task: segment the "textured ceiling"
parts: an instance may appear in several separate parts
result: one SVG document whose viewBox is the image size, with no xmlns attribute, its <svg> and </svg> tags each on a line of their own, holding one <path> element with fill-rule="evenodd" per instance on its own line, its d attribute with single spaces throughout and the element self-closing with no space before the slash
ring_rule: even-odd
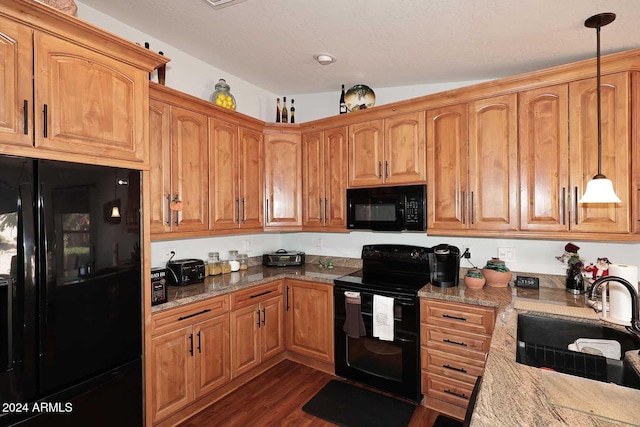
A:
<svg viewBox="0 0 640 427">
<path fill-rule="evenodd" d="M 497 78 L 594 57 L 596 49 L 596 30 L 584 27 L 584 20 L 595 13 L 614 12 L 618 19 L 601 30 L 602 54 L 640 47 L 640 0 L 315 0 L 249 0 L 218 10 L 199 0 L 80 0 L 85 4 L 222 70 L 272 92 L 301 94 L 335 91 L 339 84 L 363 83 L 373 87 L 388 87 Z M 329 53 L 338 60 L 333 64 L 322 67 L 312 56 L 319 53 Z"/>
</svg>

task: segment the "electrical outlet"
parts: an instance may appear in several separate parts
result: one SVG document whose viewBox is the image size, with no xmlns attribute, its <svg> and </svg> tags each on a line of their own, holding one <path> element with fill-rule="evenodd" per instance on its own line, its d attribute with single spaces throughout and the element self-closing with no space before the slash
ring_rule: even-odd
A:
<svg viewBox="0 0 640 427">
<path fill-rule="evenodd" d="M 250 240 L 245 240 L 245 253 L 247 253 L 251 252 L 252 248 L 252 241 Z"/>
<path fill-rule="evenodd" d="M 316 242 L 316 248 L 318 249 L 322 249 L 323 242 L 322 239 L 318 238 Z"/>
<path fill-rule="evenodd" d="M 498 250 L 498 258 L 506 262 L 515 262 L 516 260 L 516 249 L 512 247 L 499 247 Z"/>
</svg>

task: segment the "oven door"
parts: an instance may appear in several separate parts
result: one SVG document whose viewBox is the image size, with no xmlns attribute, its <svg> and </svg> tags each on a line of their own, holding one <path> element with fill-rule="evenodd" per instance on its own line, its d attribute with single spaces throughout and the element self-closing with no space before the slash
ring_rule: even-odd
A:
<svg viewBox="0 0 640 427">
<path fill-rule="evenodd" d="M 361 382 L 372 387 L 404 397 L 416 402 L 421 401 L 420 384 L 420 370 L 418 321 L 419 313 L 417 297 L 394 297 L 394 341 L 384 341 L 373 337 L 373 293 L 360 291 L 361 299 L 361 311 L 367 335 L 356 339 L 348 336 L 343 330 L 346 319 L 346 310 L 344 292 L 348 290 L 357 290 L 335 285 L 334 290 L 334 306 L 335 368 L 337 376 Z M 384 293 L 376 292 L 379 296 Z"/>
</svg>

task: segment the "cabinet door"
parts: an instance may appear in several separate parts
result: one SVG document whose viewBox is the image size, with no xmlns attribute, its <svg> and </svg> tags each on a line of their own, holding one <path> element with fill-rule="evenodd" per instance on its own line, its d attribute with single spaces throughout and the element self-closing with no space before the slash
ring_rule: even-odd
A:
<svg viewBox="0 0 640 427">
<path fill-rule="evenodd" d="M 349 126 L 349 178 L 348 183 L 349 187 L 353 187 L 379 185 L 384 182 L 383 175 L 383 120 L 376 120 Z"/>
<path fill-rule="evenodd" d="M 39 73 L 34 80 L 35 96 L 35 117 L 36 129 L 35 146 L 70 153 L 82 153 L 94 156 L 143 162 L 148 161 L 145 143 L 148 136 L 148 74 L 132 66 L 61 39 L 35 31 L 34 36 L 34 68 Z"/>
<path fill-rule="evenodd" d="M 569 160 L 568 119 L 568 85 L 557 85 L 523 92 L 519 94 L 519 154 L 521 193 L 521 210 L 520 229 L 530 231 L 568 231 L 568 172 Z"/>
<path fill-rule="evenodd" d="M 331 229 L 342 230 L 346 229 L 346 188 L 348 164 L 348 150 L 347 127 L 345 126 L 326 131 L 324 134 L 324 147 L 325 197 L 323 209 L 323 215 L 326 226 Z"/>
<path fill-rule="evenodd" d="M 328 363 L 333 363 L 334 359 L 333 314 L 333 286 L 325 284 L 293 280 L 287 280 L 287 333 L 286 344 L 287 350 Z"/>
<path fill-rule="evenodd" d="M 385 182 L 389 184 L 426 183 L 425 130 L 425 112 L 417 112 L 385 119 L 384 171 Z"/>
<path fill-rule="evenodd" d="M 151 370 L 154 374 L 151 396 L 154 417 L 154 421 L 162 419 L 183 407 L 194 399 L 193 374 L 194 363 L 193 352 L 193 341 L 192 327 L 190 326 L 153 338 L 151 342 Z"/>
<path fill-rule="evenodd" d="M 239 160 L 240 166 L 239 177 L 240 199 L 240 211 L 241 215 L 240 224 L 240 228 L 245 229 L 263 229 L 263 149 L 262 134 L 256 131 L 240 127 L 239 132 Z"/>
<path fill-rule="evenodd" d="M 265 139 L 265 181 L 266 215 L 265 226 L 277 227 L 298 226 L 302 225 L 301 214 L 302 199 L 301 201 L 302 151 L 299 135 L 289 134 L 266 134 Z"/>
<path fill-rule="evenodd" d="M 231 377 L 230 366 L 230 347 L 229 324 L 229 314 L 224 314 L 194 326 L 195 354 L 195 396 L 198 397 L 221 386 L 229 381 Z"/>
<path fill-rule="evenodd" d="M 259 326 L 262 314 L 259 305 L 252 305 L 239 310 L 231 311 L 230 316 L 231 354 L 231 377 L 235 378 L 259 364 L 261 360 L 261 354 L 259 330 Z"/>
<path fill-rule="evenodd" d="M 584 193 L 587 183 L 598 171 L 597 109 L 596 78 L 574 82 L 569 85 L 569 98 L 570 140 L 569 155 L 570 184 L 573 191 L 571 225 L 571 231 L 592 232 L 620 232 L 625 233 L 630 231 L 629 217 L 630 145 L 630 77 L 628 73 L 619 73 L 601 77 L 602 173 L 612 181 L 616 193 L 623 203 L 617 204 L 591 204 L 579 205 L 577 202 Z"/>
<path fill-rule="evenodd" d="M 427 138 L 428 208 L 428 229 L 457 230 L 467 229 L 469 219 L 467 214 L 468 202 L 468 107 L 466 103 L 427 111 Z"/>
<path fill-rule="evenodd" d="M 260 304 L 260 308 L 262 319 L 260 328 L 261 350 L 261 360 L 265 360 L 281 353 L 285 350 L 284 315 L 284 311 L 283 296 L 270 299 Z"/>
<path fill-rule="evenodd" d="M 0 143 L 33 147 L 32 125 L 33 125 L 31 114 L 33 104 L 32 79 L 32 31 L 25 26 L 0 16 L 0 57 L 1 61 L 0 70 Z"/>
<path fill-rule="evenodd" d="M 512 94 L 471 102 L 469 106 L 469 208 L 467 214 L 470 220 L 469 227 L 476 230 L 513 231 L 517 230 L 519 217 L 517 151 L 518 138 L 517 133 L 517 94 Z"/>
<path fill-rule="evenodd" d="M 325 184 L 324 143 L 324 132 L 316 132 L 309 134 L 303 135 L 302 139 L 303 161 L 303 177 L 302 181 L 303 185 L 303 225 L 309 227 L 319 227 L 324 226 L 325 218 L 324 219 L 326 198 L 324 192 Z"/>
<path fill-rule="evenodd" d="M 210 214 L 210 229 L 217 230 L 234 229 L 239 227 L 240 215 L 240 205 L 238 185 L 238 129 L 237 125 L 211 118 L 209 128 L 209 147 L 210 171 L 209 186 Z"/>
<path fill-rule="evenodd" d="M 150 226 L 151 233 L 163 233 L 171 231 L 171 225 L 169 219 L 169 205 L 171 194 L 171 142 L 170 127 L 171 121 L 169 105 L 151 98 L 149 110 L 149 120 L 150 126 L 149 141 L 150 153 L 149 157 L 150 169 L 150 215 L 151 219 Z"/>
<path fill-rule="evenodd" d="M 183 203 L 183 209 L 179 211 L 172 211 L 172 226 L 175 231 L 204 231 L 208 229 L 208 195 L 207 116 L 177 107 L 172 107 L 172 124 L 171 128 L 172 142 L 172 199 L 177 196 Z"/>
</svg>

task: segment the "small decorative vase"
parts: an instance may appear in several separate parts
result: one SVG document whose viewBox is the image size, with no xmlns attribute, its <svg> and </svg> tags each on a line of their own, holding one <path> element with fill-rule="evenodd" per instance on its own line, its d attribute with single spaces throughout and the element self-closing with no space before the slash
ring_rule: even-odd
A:
<svg viewBox="0 0 640 427">
<path fill-rule="evenodd" d="M 230 88 L 224 79 L 220 79 L 218 83 L 215 86 L 215 90 L 211 96 L 210 99 L 211 102 L 220 107 L 236 111 L 236 102 L 234 96 L 230 92 Z"/>
<path fill-rule="evenodd" d="M 356 111 L 373 107 L 375 104 L 375 94 L 372 89 L 365 85 L 357 84 L 346 91 L 345 98 L 345 103 L 349 112 Z"/>
<path fill-rule="evenodd" d="M 492 258 L 482 270 L 482 273 L 486 280 L 486 285 L 489 287 L 499 287 L 497 288 L 507 287 L 512 277 L 512 273 L 506 266 L 504 262 L 498 258 Z"/>
<path fill-rule="evenodd" d="M 477 268 L 473 268 L 468 270 L 463 280 L 466 286 L 471 289 L 480 289 L 484 287 L 486 281 L 481 271 Z"/>
</svg>

